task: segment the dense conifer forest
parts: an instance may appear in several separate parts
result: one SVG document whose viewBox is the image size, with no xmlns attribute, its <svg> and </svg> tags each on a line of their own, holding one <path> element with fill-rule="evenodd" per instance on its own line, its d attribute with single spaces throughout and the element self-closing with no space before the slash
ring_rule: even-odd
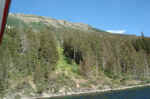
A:
<svg viewBox="0 0 150 99">
<path fill-rule="evenodd" d="M 7 26 L 3 40 L 3 42 L 0 48 L 0 94 L 3 95 L 9 91 L 14 92 L 12 91 L 23 92 L 29 94 L 32 92 L 37 93 L 41 93 L 47 91 L 54 93 L 60 92 L 60 90 L 70 91 L 78 89 L 94 88 L 100 89 L 105 85 L 113 87 L 121 85 L 129 84 L 128 81 L 145 81 L 149 82 L 150 72 L 150 38 L 144 36 L 142 32 L 141 36 L 129 35 L 113 34 L 100 30 L 91 27 L 90 30 L 75 29 L 68 27 L 57 28 L 51 25 L 48 25 L 42 22 L 33 22 L 27 23 L 20 19 L 16 17 L 10 15 L 8 18 Z"/>
</svg>

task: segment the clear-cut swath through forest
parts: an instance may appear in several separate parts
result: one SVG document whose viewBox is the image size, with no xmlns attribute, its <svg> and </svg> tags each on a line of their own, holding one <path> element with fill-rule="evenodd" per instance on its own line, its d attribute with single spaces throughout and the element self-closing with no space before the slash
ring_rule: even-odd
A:
<svg viewBox="0 0 150 99">
<path fill-rule="evenodd" d="M 8 18 L 7 25 L 4 36 L 3 43 L 0 48 L 0 92 L 1 96 L 11 92 L 22 92 L 23 94 L 27 94 L 36 93 L 40 94 L 44 92 L 56 93 L 67 92 L 85 89 L 101 89 L 105 87 L 117 87 L 123 85 L 137 84 L 137 83 L 142 81 L 149 82 L 150 74 L 150 38 L 144 37 L 144 33 L 139 37 L 132 35 L 111 34 L 102 30 L 96 29 L 88 25 L 80 23 L 73 23 L 61 20 L 32 15 L 14 14 L 10 14 Z"/>
</svg>

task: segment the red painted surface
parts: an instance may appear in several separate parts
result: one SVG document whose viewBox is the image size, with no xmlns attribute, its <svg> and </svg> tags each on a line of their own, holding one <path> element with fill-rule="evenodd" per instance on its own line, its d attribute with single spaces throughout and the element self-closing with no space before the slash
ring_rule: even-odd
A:
<svg viewBox="0 0 150 99">
<path fill-rule="evenodd" d="M 0 34 L 0 44 L 2 42 L 3 32 L 4 34 L 5 26 L 6 22 L 9 9 L 9 7 L 11 0 L 6 0 L 5 4 L 4 11 L 2 18 L 2 24 Z"/>
</svg>

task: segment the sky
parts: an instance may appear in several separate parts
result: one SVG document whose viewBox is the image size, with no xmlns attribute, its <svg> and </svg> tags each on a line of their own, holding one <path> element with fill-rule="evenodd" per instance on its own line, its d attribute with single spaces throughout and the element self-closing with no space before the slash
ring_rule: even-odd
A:
<svg viewBox="0 0 150 99">
<path fill-rule="evenodd" d="M 144 35 L 150 37 L 150 0 L 12 0 L 12 2 L 10 10 L 11 13 L 15 13 L 32 14 L 42 16 L 51 17 L 53 18 L 65 20 L 73 22 L 79 22 L 83 23 L 88 24 L 96 28 L 108 31 L 109 32 L 124 34 L 139 35 L 141 35 L 141 32 L 144 32 Z"/>
</svg>

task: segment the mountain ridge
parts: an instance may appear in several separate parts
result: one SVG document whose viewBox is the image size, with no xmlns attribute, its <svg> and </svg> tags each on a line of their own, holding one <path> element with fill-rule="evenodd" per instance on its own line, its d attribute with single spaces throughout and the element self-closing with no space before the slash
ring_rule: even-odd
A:
<svg viewBox="0 0 150 99">
<path fill-rule="evenodd" d="M 71 22 L 64 20 L 58 20 L 53 18 L 41 16 L 33 15 L 18 14 L 11 14 L 13 13 L 9 14 L 9 16 L 13 16 L 17 18 L 22 20 L 27 23 L 36 22 L 42 22 L 47 25 L 51 25 L 57 28 L 68 27 L 76 29 L 88 31 L 89 30 L 92 28 L 93 28 L 93 27 L 87 24 L 75 22 Z"/>
</svg>

